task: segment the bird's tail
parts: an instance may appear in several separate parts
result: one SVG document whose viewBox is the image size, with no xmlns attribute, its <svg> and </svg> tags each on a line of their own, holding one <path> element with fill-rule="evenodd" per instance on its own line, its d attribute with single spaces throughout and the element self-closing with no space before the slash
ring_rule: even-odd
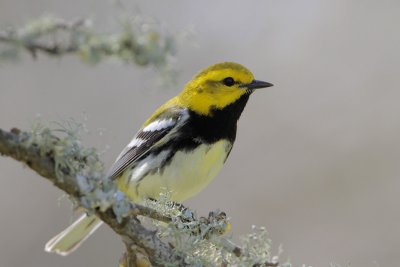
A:
<svg viewBox="0 0 400 267">
<path fill-rule="evenodd" d="M 56 253 L 65 256 L 69 254 L 79 247 L 97 228 L 101 226 L 102 221 L 93 215 L 88 215 L 85 213 L 71 225 L 66 229 L 48 241 L 45 247 L 45 252 Z"/>
</svg>

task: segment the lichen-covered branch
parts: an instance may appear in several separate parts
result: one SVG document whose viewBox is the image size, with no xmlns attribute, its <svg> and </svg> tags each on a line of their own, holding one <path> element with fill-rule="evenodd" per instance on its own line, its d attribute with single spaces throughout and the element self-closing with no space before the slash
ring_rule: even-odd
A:
<svg viewBox="0 0 400 267">
<path fill-rule="evenodd" d="M 120 31 L 116 33 L 98 33 L 93 29 L 91 21 L 80 19 L 70 22 L 50 16 L 46 16 L 32 21 L 20 28 L 0 29 L 0 60 L 18 58 L 22 51 L 28 51 L 35 59 L 40 53 L 56 57 L 68 55 L 76 55 L 86 63 L 95 64 L 105 59 L 111 58 L 141 66 L 152 66 L 163 69 L 170 68 L 169 59 L 175 54 L 176 48 L 175 36 L 171 34 L 164 32 L 155 25 L 147 23 L 137 18 L 133 19 L 124 18 L 120 24 Z"/>
<path fill-rule="evenodd" d="M 143 266 L 210 266 L 278 266 L 277 258 L 270 255 L 270 242 L 263 227 L 244 238 L 241 248 L 224 235 L 229 231 L 230 225 L 224 212 L 211 212 L 207 218 L 203 217 L 197 218 L 195 213 L 179 204 L 174 203 L 169 200 L 168 192 L 161 195 L 158 201 L 148 201 L 143 205 L 132 203 L 122 192 L 118 191 L 115 183 L 103 174 L 103 166 L 95 150 L 91 148 L 84 148 L 77 137 L 76 130 L 62 128 L 57 136 L 56 131 L 38 125 L 30 132 L 23 132 L 15 128 L 10 131 L 0 130 L 0 154 L 11 157 L 24 163 L 40 175 L 48 179 L 56 186 L 68 194 L 75 204 L 96 215 L 113 229 L 122 239 L 126 245 L 127 249 L 120 261 L 120 267 Z M 142 225 L 137 216 L 143 219 L 149 219 L 157 227 L 157 231 L 151 230 Z"/>
<path fill-rule="evenodd" d="M 37 53 L 40 52 L 50 55 L 59 56 L 70 53 L 75 53 L 79 50 L 77 44 L 71 40 L 67 43 L 55 42 L 47 43 L 40 40 L 43 36 L 53 34 L 59 31 L 71 32 L 71 34 L 83 31 L 85 27 L 85 20 L 79 20 L 69 23 L 61 20 L 57 20 L 49 18 L 43 19 L 32 22 L 30 26 L 20 30 L 11 30 L 0 32 L 0 42 L 22 49 L 26 49 L 35 58 L 37 57 Z"/>
<path fill-rule="evenodd" d="M 98 216 L 116 232 L 123 237 L 125 242 L 128 246 L 133 244 L 145 251 L 153 265 L 157 266 L 161 262 L 173 262 L 183 264 L 182 260 L 175 255 L 170 247 L 158 238 L 154 232 L 143 227 L 133 215 L 141 215 L 164 221 L 170 220 L 147 207 L 131 203 L 122 195 L 118 195 L 116 188 L 102 176 L 102 165 L 93 149 L 85 149 L 81 147 L 79 141 L 70 136 L 59 138 L 46 129 L 42 131 L 29 133 L 13 129 L 9 132 L 0 129 L 0 153 L 11 157 L 26 164 L 40 175 L 48 179 L 56 186 L 74 198 L 77 203 Z"/>
</svg>

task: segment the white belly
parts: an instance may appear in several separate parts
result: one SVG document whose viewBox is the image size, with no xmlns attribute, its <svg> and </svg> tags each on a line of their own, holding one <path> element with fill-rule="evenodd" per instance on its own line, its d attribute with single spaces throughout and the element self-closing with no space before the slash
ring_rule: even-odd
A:
<svg viewBox="0 0 400 267">
<path fill-rule="evenodd" d="M 153 168 L 158 163 L 155 159 L 147 160 L 147 162 L 139 163 L 130 175 L 129 184 L 126 184 L 126 177 L 124 182 L 120 181 L 120 190 L 124 191 L 129 197 L 136 201 L 139 201 L 144 198 L 152 198 L 157 199 L 162 192 L 168 190 L 171 194 L 172 200 L 179 202 L 194 196 L 207 186 L 220 170 L 224 163 L 228 154 L 232 147 L 231 143 L 223 139 L 212 145 L 201 145 L 189 152 L 176 152 L 168 166 L 161 171 L 149 174 L 138 180 L 140 173 L 144 172 L 149 168 Z"/>
</svg>

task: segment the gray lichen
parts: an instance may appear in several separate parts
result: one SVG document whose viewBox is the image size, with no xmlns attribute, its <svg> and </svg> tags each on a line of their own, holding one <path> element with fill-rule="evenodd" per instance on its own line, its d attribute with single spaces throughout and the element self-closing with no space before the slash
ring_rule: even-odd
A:
<svg viewBox="0 0 400 267">
<path fill-rule="evenodd" d="M 6 30 L 0 31 L 0 60 L 14 60 L 19 58 L 23 50 L 27 51 L 35 58 L 39 52 L 52 56 L 59 57 L 69 54 L 77 55 L 84 62 L 90 64 L 97 64 L 106 59 L 112 59 L 121 61 L 125 63 L 133 63 L 139 66 L 152 66 L 164 72 L 172 73 L 171 60 L 174 56 L 177 50 L 177 45 L 176 36 L 167 32 L 158 25 L 154 23 L 148 23 L 138 15 L 133 18 L 129 17 L 123 17 L 120 21 L 119 25 L 120 31 L 116 33 L 99 33 L 94 29 L 93 24 L 90 20 L 77 20 L 70 22 L 51 16 L 45 16 L 34 20 L 19 28 L 13 28 Z"/>
<path fill-rule="evenodd" d="M 208 218 L 200 217 L 199 219 L 194 212 L 175 203 L 170 201 L 169 192 L 166 191 L 160 194 L 159 202 L 149 201 L 145 204 L 160 213 L 161 213 L 174 219 L 167 224 L 152 220 L 152 223 L 157 226 L 158 235 L 163 239 L 167 240 L 174 248 L 174 253 L 185 259 L 185 262 L 192 266 L 236 266 L 240 267 L 251 266 L 277 266 L 278 262 L 278 257 L 271 254 L 271 241 L 268 237 L 267 230 L 263 227 L 252 227 L 253 232 L 241 238 L 241 244 L 240 248 L 235 245 L 229 236 L 230 226 L 229 220 L 223 212 L 210 212 Z M 234 249 L 240 249 L 240 255 L 236 254 Z M 167 266 L 175 266 L 172 264 L 163 262 Z M 291 265 L 285 265 L 287 267 Z"/>
</svg>

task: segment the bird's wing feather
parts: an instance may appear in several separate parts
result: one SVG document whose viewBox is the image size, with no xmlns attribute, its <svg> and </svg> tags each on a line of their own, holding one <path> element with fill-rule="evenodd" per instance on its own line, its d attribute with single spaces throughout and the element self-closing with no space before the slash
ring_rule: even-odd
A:
<svg viewBox="0 0 400 267">
<path fill-rule="evenodd" d="M 174 108 L 164 112 L 155 118 L 149 123 L 140 129 L 139 131 L 132 140 L 120 154 L 108 172 L 108 177 L 114 179 L 120 176 L 126 169 L 130 167 L 142 156 L 152 149 L 156 145 L 168 141 L 172 133 L 176 132 L 185 122 L 188 118 L 186 109 Z"/>
</svg>

